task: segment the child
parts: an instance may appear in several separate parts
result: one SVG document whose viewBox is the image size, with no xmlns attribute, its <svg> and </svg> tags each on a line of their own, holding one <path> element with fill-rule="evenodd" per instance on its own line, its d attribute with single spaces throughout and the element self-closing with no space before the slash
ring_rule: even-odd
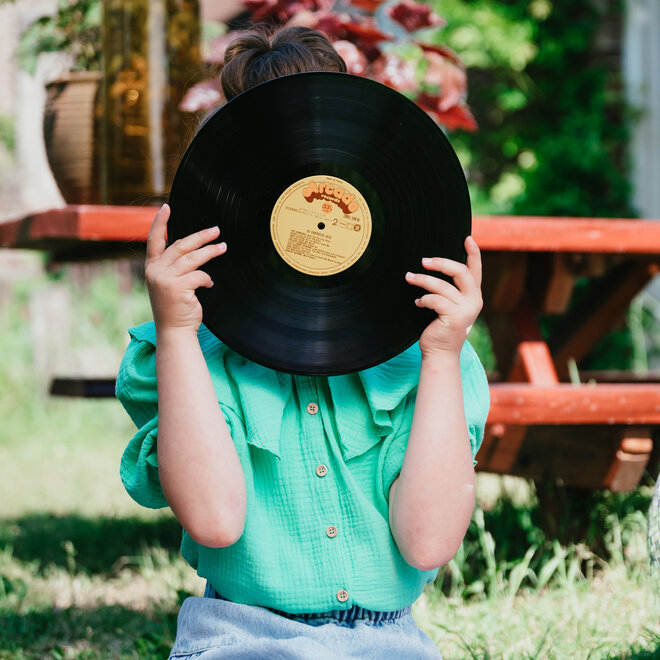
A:
<svg viewBox="0 0 660 660">
<path fill-rule="evenodd" d="M 441 657 L 432 640 L 419 629 L 411 615 L 411 605 L 458 549 L 474 507 L 474 456 L 480 444 L 490 403 L 484 370 L 465 336 L 481 309 L 481 265 L 479 248 L 471 238 L 466 239 L 467 265 L 441 258 L 424 259 L 421 268 L 452 276 L 454 285 L 424 272 L 401 274 L 410 284 L 428 291 L 415 302 L 438 313 L 413 347 L 377 367 L 342 376 L 317 378 L 277 372 L 246 360 L 218 341 L 202 324 L 202 311 L 194 290 L 213 286 L 209 275 L 197 268 L 227 251 L 215 226 L 165 246 L 169 208 L 165 204 L 154 220 L 147 243 L 146 278 L 155 321 L 130 330 L 131 339 L 117 380 L 117 395 L 139 428 L 122 457 L 121 476 L 128 493 L 139 503 L 152 509 L 169 505 L 183 527 L 182 555 L 207 583 L 205 597 L 188 597 L 180 609 L 176 641 L 170 658 L 309 658 L 416 659 Z M 344 63 L 324 35 L 303 27 L 283 30 L 270 41 L 259 33 L 238 39 L 228 47 L 221 80 L 228 99 L 257 83 L 288 73 L 318 70 L 345 71 Z"/>
</svg>

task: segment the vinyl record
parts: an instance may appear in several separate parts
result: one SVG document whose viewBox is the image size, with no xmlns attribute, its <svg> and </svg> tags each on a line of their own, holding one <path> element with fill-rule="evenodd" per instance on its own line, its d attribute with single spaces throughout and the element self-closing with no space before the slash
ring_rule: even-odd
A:
<svg viewBox="0 0 660 660">
<path fill-rule="evenodd" d="M 206 326 L 232 349 L 251 360 L 276 370 L 306 375 L 329 376 L 361 370 L 390 359 L 413 344 L 436 314 L 416 307 L 413 301 L 425 292 L 405 282 L 406 271 L 422 272 L 422 256 L 442 256 L 465 262 L 464 241 L 472 226 L 467 184 L 456 155 L 442 131 L 424 111 L 401 94 L 377 82 L 348 74 L 320 72 L 288 75 L 249 89 L 217 110 L 201 127 L 179 165 L 170 196 L 171 216 L 167 228 L 170 242 L 215 224 L 221 228 L 220 241 L 227 241 L 228 251 L 203 267 L 213 278 L 213 288 L 198 290 Z"/>
</svg>

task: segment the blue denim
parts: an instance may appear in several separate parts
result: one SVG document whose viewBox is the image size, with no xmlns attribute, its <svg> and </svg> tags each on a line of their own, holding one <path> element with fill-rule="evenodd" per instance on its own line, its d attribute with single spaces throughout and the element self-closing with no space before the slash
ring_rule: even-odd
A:
<svg viewBox="0 0 660 660">
<path fill-rule="evenodd" d="M 351 658 L 366 660 L 441 660 L 441 655 L 434 643 L 417 625 L 411 614 L 411 607 L 393 612 L 377 612 L 354 606 L 348 610 L 335 610 L 330 612 L 296 615 L 271 610 L 266 608 L 235 603 L 222 598 L 211 586 L 207 585 L 205 597 L 190 597 L 185 600 L 179 613 L 176 640 L 168 660 L 198 659 L 205 660 L 332 660 Z"/>
</svg>

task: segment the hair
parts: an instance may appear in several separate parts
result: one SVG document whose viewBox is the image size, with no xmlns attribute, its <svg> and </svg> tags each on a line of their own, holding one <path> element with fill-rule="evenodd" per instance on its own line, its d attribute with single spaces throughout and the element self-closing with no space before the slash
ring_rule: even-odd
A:
<svg viewBox="0 0 660 660">
<path fill-rule="evenodd" d="M 295 26 L 283 29 L 270 36 L 262 31 L 254 30 L 234 39 L 226 49 L 220 80 L 224 96 L 228 100 L 256 85 L 281 76 L 297 73 L 319 71 L 332 71 L 346 73 L 346 64 L 325 35 L 309 27 Z"/>
</svg>

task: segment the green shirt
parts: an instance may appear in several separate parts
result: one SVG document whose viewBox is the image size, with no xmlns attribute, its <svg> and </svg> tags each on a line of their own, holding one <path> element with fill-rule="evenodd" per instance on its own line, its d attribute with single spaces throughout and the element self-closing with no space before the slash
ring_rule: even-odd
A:
<svg viewBox="0 0 660 660">
<path fill-rule="evenodd" d="M 183 530 L 181 551 L 186 561 L 224 597 L 238 603 L 268 607 L 294 613 L 347 609 L 354 605 L 378 611 L 398 610 L 414 603 L 427 583 L 434 580 L 438 570 L 423 571 L 409 565 L 400 553 L 389 528 L 388 505 L 389 488 L 401 469 L 412 419 L 421 358 L 418 344 L 381 365 L 353 374 L 330 377 L 307 377 L 272 371 L 235 354 L 202 325 L 198 335 L 218 399 L 243 468 L 247 490 L 247 512 L 243 535 L 235 544 L 221 549 L 199 545 Z M 122 456 L 120 474 L 128 493 L 140 504 L 152 508 L 168 506 L 160 487 L 157 464 L 157 398 L 154 324 L 149 322 L 130 330 L 131 339 L 117 378 L 117 395 L 138 428 Z M 489 392 L 484 370 L 470 343 L 465 343 L 460 360 L 466 418 L 473 457 L 480 445 L 489 406 Z"/>
</svg>

